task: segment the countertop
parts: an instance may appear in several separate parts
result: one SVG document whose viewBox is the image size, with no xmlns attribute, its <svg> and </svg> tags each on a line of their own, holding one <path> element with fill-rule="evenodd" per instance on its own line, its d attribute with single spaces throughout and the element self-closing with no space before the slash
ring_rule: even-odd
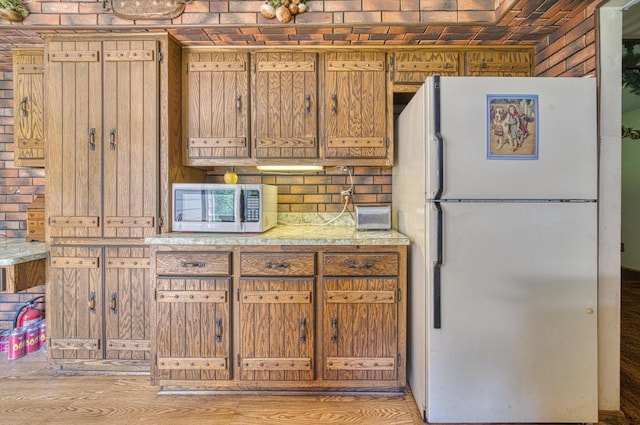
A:
<svg viewBox="0 0 640 425">
<path fill-rule="evenodd" d="M 390 230 L 358 231 L 352 226 L 327 226 L 302 224 L 304 225 L 279 225 L 263 233 L 253 233 L 249 234 L 237 233 L 196 233 L 178 232 L 154 235 L 145 238 L 145 243 L 152 244 L 175 245 L 305 245 L 409 245 L 410 241 L 408 237 L 396 231 Z"/>
<path fill-rule="evenodd" d="M 0 239 L 0 267 L 8 266 L 46 258 L 48 255 L 44 242 L 27 242 L 22 239 Z"/>
</svg>

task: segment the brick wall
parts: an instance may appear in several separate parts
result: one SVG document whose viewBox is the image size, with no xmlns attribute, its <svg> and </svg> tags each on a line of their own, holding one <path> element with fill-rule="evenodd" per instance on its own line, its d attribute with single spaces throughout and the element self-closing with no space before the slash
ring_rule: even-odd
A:
<svg viewBox="0 0 640 425">
<path fill-rule="evenodd" d="M 208 182 L 215 183 L 223 183 L 223 174 L 228 170 L 236 172 L 239 178 L 237 183 L 258 183 L 278 185 L 279 212 L 336 212 L 342 209 L 340 190 L 349 188 L 350 184 L 349 174 L 342 171 L 337 167 L 329 167 L 322 172 L 316 172 L 304 174 L 260 174 L 255 167 L 219 167 L 208 173 Z M 351 171 L 354 187 L 352 200 L 354 204 L 391 203 L 391 167 L 349 167 Z M 348 210 L 353 210 L 351 205 Z"/>
<path fill-rule="evenodd" d="M 26 208 L 33 200 L 35 194 L 44 194 L 44 170 L 32 168 L 18 168 L 14 166 L 13 141 L 13 89 L 12 72 L 0 72 L 0 237 L 23 238 L 26 234 Z"/>
<path fill-rule="evenodd" d="M 570 77 L 575 76 L 580 77 L 589 75 L 597 76 L 596 38 L 596 5 L 601 2 L 597 0 L 591 0 L 589 5 L 577 15 L 563 24 L 560 29 L 546 37 L 543 41 L 537 44 L 535 50 L 535 69 L 537 76 L 552 77 Z"/>
<path fill-rule="evenodd" d="M 0 293 L 0 330 L 9 329 L 13 329 L 13 322 L 17 311 L 28 301 L 45 293 L 45 285 L 41 285 L 21 292 L 11 294 L 5 293 Z M 36 307 L 40 308 L 40 304 Z"/>
</svg>

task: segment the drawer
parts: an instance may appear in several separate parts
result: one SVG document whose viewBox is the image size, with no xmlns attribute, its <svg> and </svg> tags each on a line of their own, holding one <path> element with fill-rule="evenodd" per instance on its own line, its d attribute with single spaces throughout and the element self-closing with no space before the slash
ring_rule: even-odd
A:
<svg viewBox="0 0 640 425">
<path fill-rule="evenodd" d="M 399 269 L 399 258 L 397 253 L 364 253 L 360 254 L 344 253 L 327 253 L 323 255 L 324 276 L 397 276 Z"/>
<path fill-rule="evenodd" d="M 28 211 L 27 214 L 27 219 L 30 220 L 44 220 L 45 215 L 44 211 Z"/>
<path fill-rule="evenodd" d="M 156 256 L 156 275 L 231 275 L 231 269 L 230 252 L 175 252 L 169 253 L 159 252 Z"/>
<path fill-rule="evenodd" d="M 242 276 L 311 276 L 315 275 L 315 253 L 241 253 L 240 267 Z"/>
</svg>

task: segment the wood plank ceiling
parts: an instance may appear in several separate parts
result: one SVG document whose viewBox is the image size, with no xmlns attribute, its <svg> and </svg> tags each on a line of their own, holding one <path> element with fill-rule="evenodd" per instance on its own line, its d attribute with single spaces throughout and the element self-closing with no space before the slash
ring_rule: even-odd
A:
<svg viewBox="0 0 640 425">
<path fill-rule="evenodd" d="M 465 23 L 460 21 L 456 23 L 400 24 L 315 25 L 310 23 L 278 25 L 229 25 L 203 26 L 186 25 L 156 26 L 111 26 L 114 31 L 147 31 L 163 29 L 171 33 L 184 45 L 224 46 L 253 45 L 442 45 L 516 45 L 534 45 L 575 17 L 582 16 L 591 3 L 580 0 L 513 0 L 513 5 L 492 24 Z M 9 68 L 11 61 L 10 47 L 41 45 L 43 34 L 90 31 L 105 31 L 105 27 L 63 27 L 52 25 L 43 26 L 15 25 L 0 25 L 0 70 Z"/>
</svg>

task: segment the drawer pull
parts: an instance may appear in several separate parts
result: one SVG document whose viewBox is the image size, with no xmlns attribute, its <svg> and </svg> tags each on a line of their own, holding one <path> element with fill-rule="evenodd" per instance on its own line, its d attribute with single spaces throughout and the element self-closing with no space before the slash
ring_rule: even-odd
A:
<svg viewBox="0 0 640 425">
<path fill-rule="evenodd" d="M 96 311 L 96 307 L 95 292 L 91 292 L 89 295 L 88 300 L 88 308 L 91 313 L 95 313 Z"/>
<path fill-rule="evenodd" d="M 285 261 L 278 263 L 274 263 L 270 261 L 270 262 L 265 263 L 265 268 L 270 269 L 285 268 L 287 269 L 291 267 L 290 263 L 289 263 Z"/>
<path fill-rule="evenodd" d="M 372 263 L 368 263 L 368 262 L 363 264 L 359 264 L 353 261 L 351 261 L 348 263 L 348 267 L 354 269 L 370 269 L 374 266 Z"/>
<path fill-rule="evenodd" d="M 215 325 L 215 338 L 216 342 L 222 342 L 222 318 L 216 318 Z"/>
<path fill-rule="evenodd" d="M 301 342 L 306 342 L 306 328 L 307 322 L 306 318 L 301 318 L 300 321 L 300 336 L 299 338 Z"/>
<path fill-rule="evenodd" d="M 113 314 L 117 313 L 117 293 L 115 292 L 114 291 L 111 295 L 109 306 L 110 309 Z"/>
<path fill-rule="evenodd" d="M 332 329 L 331 342 L 333 343 L 337 343 L 338 337 L 338 322 L 336 317 L 332 317 L 334 318 L 331 318 L 331 325 Z"/>
<path fill-rule="evenodd" d="M 187 262 L 189 261 L 182 261 L 181 260 L 180 265 L 182 268 L 202 268 L 206 266 L 205 262 L 201 261 Z"/>
</svg>

